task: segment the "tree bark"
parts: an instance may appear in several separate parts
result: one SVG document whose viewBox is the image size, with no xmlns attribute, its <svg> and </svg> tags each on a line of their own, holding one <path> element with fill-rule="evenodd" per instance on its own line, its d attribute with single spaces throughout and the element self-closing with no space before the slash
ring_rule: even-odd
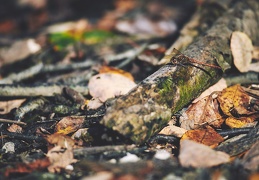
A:
<svg viewBox="0 0 259 180">
<path fill-rule="evenodd" d="M 131 139 L 138 144 L 144 143 L 149 138 L 156 133 L 160 131 L 163 126 L 167 124 L 173 114 L 180 110 L 207 88 L 212 85 L 220 79 L 225 71 L 231 68 L 232 62 L 232 56 L 230 46 L 230 40 L 232 32 L 239 31 L 246 33 L 251 38 L 253 42 L 259 39 L 258 27 L 259 21 L 259 2 L 256 0 L 244 0 L 238 2 L 225 14 L 217 20 L 214 24 L 204 35 L 199 37 L 195 42 L 189 45 L 183 54 L 200 62 L 216 65 L 216 61 L 222 70 L 193 63 L 183 66 L 170 63 L 165 65 L 156 72 L 145 79 L 126 95 L 118 98 L 110 102 L 107 109 L 106 114 L 101 121 L 101 124 L 118 132 Z M 178 56 L 174 59 L 181 62 L 182 58 Z M 165 58 L 172 58 L 174 54 L 171 54 Z"/>
</svg>

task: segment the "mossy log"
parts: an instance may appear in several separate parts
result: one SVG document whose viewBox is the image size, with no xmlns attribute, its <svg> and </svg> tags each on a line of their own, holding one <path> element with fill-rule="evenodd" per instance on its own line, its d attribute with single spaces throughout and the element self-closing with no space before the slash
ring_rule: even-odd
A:
<svg viewBox="0 0 259 180">
<path fill-rule="evenodd" d="M 160 131 L 163 126 L 167 124 L 173 114 L 180 110 L 189 103 L 207 88 L 217 82 L 222 77 L 223 72 L 231 68 L 232 62 L 232 56 L 230 46 L 230 40 L 232 32 L 239 31 L 246 33 L 255 43 L 259 38 L 258 24 L 259 24 L 259 0 L 244 0 L 238 2 L 214 23 L 212 27 L 195 41 L 182 53 L 186 56 L 201 62 L 220 66 L 222 70 L 193 63 L 183 66 L 179 65 L 175 65 L 171 63 L 167 64 L 141 82 L 132 90 L 126 95 L 113 100 L 108 107 L 105 115 L 100 123 L 107 127 L 117 131 L 127 137 L 128 137 L 138 144 L 144 143 L 149 138 L 156 133 Z M 172 58 L 174 54 L 171 54 L 165 58 Z M 181 58 L 175 59 L 181 61 Z"/>
</svg>

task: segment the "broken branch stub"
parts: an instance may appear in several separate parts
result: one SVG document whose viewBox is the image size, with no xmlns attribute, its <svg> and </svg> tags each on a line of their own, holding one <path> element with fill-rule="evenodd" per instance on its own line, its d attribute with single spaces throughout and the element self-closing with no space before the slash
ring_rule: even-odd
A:
<svg viewBox="0 0 259 180">
<path fill-rule="evenodd" d="M 216 68 L 201 65 L 194 62 L 184 66 L 172 64 L 167 64 L 141 82 L 138 86 L 125 95 L 118 98 L 112 101 L 107 109 L 106 114 L 103 118 L 100 123 L 120 133 L 129 138 L 138 144 L 144 143 L 150 137 L 161 130 L 162 127 L 171 119 L 171 115 L 177 112 L 189 103 L 207 88 L 219 80 L 222 75 L 222 71 Z M 229 69 L 233 61 L 229 44 L 232 31 L 239 31 L 247 33 L 251 37 L 252 41 L 259 39 L 259 35 L 257 30 L 259 22 L 257 20 L 259 9 L 259 2 L 255 0 L 250 0 L 239 2 L 223 16 L 217 20 L 211 28 L 207 31 L 205 35 L 200 37 L 193 43 L 189 46 L 183 54 L 188 57 L 207 64 L 221 65 L 223 71 Z M 181 62 L 182 58 L 176 57 L 174 60 Z M 216 59 L 218 64 L 215 61 Z"/>
</svg>

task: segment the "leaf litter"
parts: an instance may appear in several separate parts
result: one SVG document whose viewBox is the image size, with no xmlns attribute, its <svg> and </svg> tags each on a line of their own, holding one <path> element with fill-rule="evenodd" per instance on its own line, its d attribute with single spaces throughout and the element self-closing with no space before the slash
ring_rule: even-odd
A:
<svg viewBox="0 0 259 180">
<path fill-rule="evenodd" d="M 141 171 L 149 172 L 155 168 L 157 157 L 160 151 L 156 151 L 151 147 L 145 148 L 145 152 L 136 150 L 129 153 L 124 151 L 131 151 L 125 147 L 121 152 L 114 144 L 115 151 L 108 152 L 109 147 L 103 146 L 104 150 L 99 154 L 97 148 L 90 152 L 91 141 L 96 137 L 101 139 L 110 140 L 110 136 L 105 128 L 100 134 L 98 129 L 85 128 L 85 124 L 97 124 L 94 118 L 98 118 L 100 114 L 90 113 L 90 109 L 100 110 L 103 106 L 108 106 L 107 100 L 125 94 L 136 86 L 132 73 L 141 74 L 143 69 L 149 69 L 146 64 L 158 64 L 153 62 L 158 61 L 155 55 L 148 56 L 147 50 L 142 51 L 146 56 L 141 67 L 138 62 L 134 62 L 129 72 L 104 65 L 109 62 L 107 57 L 115 57 L 116 53 L 106 44 L 111 38 L 115 35 L 106 31 L 114 28 L 131 34 L 133 30 L 135 34 L 147 33 L 152 36 L 157 35 L 165 36 L 177 30 L 174 22 L 168 20 L 155 22 L 147 16 L 140 14 L 132 21 L 122 20 L 116 22 L 119 13 L 133 10 L 135 1 L 116 1 L 118 6 L 115 12 L 107 12 L 103 18 L 97 25 L 97 31 L 90 21 L 84 19 L 69 25 L 65 33 L 47 30 L 50 36 L 49 40 L 53 47 L 54 55 L 70 51 L 59 63 L 68 63 L 83 60 L 87 53 L 100 52 L 91 57 L 101 56 L 105 59 L 98 74 L 89 78 L 89 89 L 91 97 L 79 98 L 79 102 L 73 93 L 68 99 L 65 93 L 59 96 L 54 96 L 58 101 L 57 105 L 65 108 L 74 107 L 74 102 L 78 103 L 73 110 L 72 115 L 56 111 L 47 111 L 48 107 L 44 104 L 37 109 L 25 113 L 19 120 L 24 120 L 33 125 L 31 129 L 13 124 L 8 126 L 7 131 L 16 133 L 16 140 L 11 149 L 6 152 L 2 157 L 14 162 L 12 152 L 18 152 L 17 148 L 22 144 L 16 144 L 17 140 L 23 132 L 34 132 L 37 138 L 44 137 L 48 145 L 44 157 L 30 161 L 25 158 L 25 163 L 17 164 L 15 168 L 7 168 L 4 172 L 6 177 L 14 173 L 29 173 L 39 170 L 46 170 L 55 173 L 72 170 L 82 158 L 74 155 L 75 149 L 81 149 L 86 155 L 87 161 L 113 160 L 118 161 L 127 155 L 132 155 L 133 159 L 148 159 L 154 154 L 153 162 L 149 162 Z M 174 152 L 179 146 L 167 142 L 163 148 L 167 149 L 166 158 L 157 158 L 163 170 L 173 168 L 168 164 L 162 166 L 163 162 L 177 163 L 173 157 L 179 157 L 180 164 L 184 167 L 212 167 L 229 162 L 229 154 L 211 149 L 218 146 L 226 137 L 221 136 L 217 130 L 227 128 L 240 128 L 256 126 L 258 117 L 258 108 L 253 106 L 258 106 L 258 101 L 247 94 L 238 84 L 219 92 L 215 92 L 197 101 L 181 114 L 179 127 L 176 120 L 163 129 L 159 134 L 168 135 L 174 135 L 180 138 L 180 152 Z M 236 65 L 240 72 L 246 72 L 250 60 L 251 44 L 247 45 L 247 49 L 242 49 L 249 43 L 249 38 L 238 32 L 232 34 L 231 46 Z M 258 142 L 246 153 L 242 161 L 245 168 L 252 170 L 258 169 L 257 157 Z M 97 169 L 96 178 L 101 177 L 103 173 L 108 178 L 114 178 L 119 169 L 112 169 L 113 175 L 101 165 L 83 166 L 84 161 L 80 168 L 85 167 L 90 173 Z M 33 145 L 27 147 L 32 148 L 44 146 L 31 137 L 26 137 L 24 143 Z M 39 112 L 39 109 L 48 112 L 46 116 L 41 113 L 34 123 L 29 121 L 34 111 Z M 24 56 L 18 56 L 17 62 L 23 57 L 28 57 L 37 51 L 25 51 Z M 154 51 L 161 49 L 160 56 L 165 51 L 164 46 L 156 44 Z M 105 47 L 91 49 L 88 45 L 97 45 L 104 42 Z M 131 48 L 140 45 L 132 43 L 132 39 L 127 39 Z M 51 123 L 44 126 L 39 125 L 47 122 L 45 117 L 50 118 Z M 4 114 L 11 113 L 9 109 L 3 105 Z M 138 178 L 133 175 L 125 175 L 121 178 Z M 152 13 L 154 7 L 151 3 L 148 10 Z M 86 44 L 87 48 L 82 44 L 78 45 L 76 41 L 81 41 Z M 145 21 L 146 27 L 139 23 L 141 19 Z M 1 134 L 3 141 L 9 136 Z M 85 117 L 77 116 L 83 113 L 87 112 Z M 8 59 L 15 62 L 14 55 Z M 33 41 L 39 51 L 41 47 Z M 34 143 L 28 142 L 27 138 L 31 138 Z M 5 151 L 8 143 L 0 150 Z M 94 159 L 98 154 L 101 159 Z M 54 109 L 55 105 L 53 103 L 50 109 Z M 95 99 L 96 104 L 90 105 Z M 133 28 L 126 28 L 131 24 Z M 138 54 L 132 57 L 141 57 Z M 156 61 L 149 59 L 155 57 Z M 114 155 L 116 150 L 120 153 Z M 79 47 L 84 46 L 84 51 Z M 112 140 L 107 143 L 112 145 Z M 92 74 L 97 73 L 90 70 Z M 116 136 L 116 140 L 120 138 Z M 86 148 L 82 148 L 85 144 Z"/>
</svg>

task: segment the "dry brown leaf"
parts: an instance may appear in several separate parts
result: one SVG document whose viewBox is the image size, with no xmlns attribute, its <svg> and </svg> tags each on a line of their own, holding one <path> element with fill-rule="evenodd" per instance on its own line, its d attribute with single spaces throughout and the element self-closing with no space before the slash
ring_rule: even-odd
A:
<svg viewBox="0 0 259 180">
<path fill-rule="evenodd" d="M 119 74 L 109 73 L 101 73 L 103 74 L 99 74 L 92 77 L 89 81 L 88 88 L 89 86 L 89 92 L 93 98 L 98 98 L 101 100 L 99 101 L 105 102 L 107 99 L 116 97 L 117 96 L 123 95 L 129 92 L 129 90 L 130 90 L 136 86 L 136 85 L 133 81 L 126 77 Z"/>
<path fill-rule="evenodd" d="M 237 31 L 235 31 L 234 33 L 233 31 L 231 38 L 231 42 L 230 44 L 233 57 L 234 63 L 237 69 L 241 72 L 246 72 L 249 70 L 249 66 L 252 60 L 252 57 L 253 47 L 251 39 L 245 33 Z"/>
<path fill-rule="evenodd" d="M 237 116 L 234 114 L 241 115 L 248 114 L 252 112 L 248 111 L 251 98 L 242 88 L 239 84 L 232 86 L 225 89 L 219 94 L 217 100 L 219 101 L 222 111 L 228 116 Z"/>
<path fill-rule="evenodd" d="M 0 103 L 0 114 L 5 114 L 9 113 L 12 109 L 17 108 L 27 99 L 15 99 L 17 100 L 2 101 Z"/>
<path fill-rule="evenodd" d="M 22 131 L 22 127 L 16 124 L 13 124 L 6 129 L 10 132 L 21 133 Z"/>
<path fill-rule="evenodd" d="M 257 124 L 256 120 L 255 122 L 256 116 L 251 116 L 249 117 L 242 117 L 238 118 L 232 117 L 228 117 L 225 122 L 226 124 L 227 125 L 231 128 L 238 128 L 253 127 Z"/>
<path fill-rule="evenodd" d="M 255 170 L 254 171 L 259 169 L 259 141 L 258 141 L 247 151 L 242 160 L 242 162 L 244 166 L 244 168 L 251 170 Z"/>
<path fill-rule="evenodd" d="M 189 140 L 182 140 L 180 144 L 180 149 L 179 160 L 182 166 L 185 167 L 189 167 L 202 168 L 216 166 L 225 163 L 229 162 L 230 158 L 230 156 L 224 152 L 216 151 L 205 145 Z"/>
<path fill-rule="evenodd" d="M 74 140 L 68 136 L 67 136 L 60 134 L 51 134 L 53 135 L 48 135 L 46 139 L 50 144 L 59 146 L 63 148 L 70 149 L 72 149 L 75 144 L 75 140 Z"/>
<path fill-rule="evenodd" d="M 75 144 L 75 140 L 67 136 L 60 134 L 53 134 L 48 136 L 47 137 L 46 139 L 50 144 L 55 145 L 55 146 L 49 150 L 46 156 L 48 157 L 51 163 L 51 164 L 48 168 L 49 172 L 53 172 L 52 173 L 61 171 L 61 169 L 65 168 L 72 163 L 75 163 L 76 161 L 73 156 L 73 148 Z"/>
<path fill-rule="evenodd" d="M 84 121 L 84 117 L 80 116 L 69 116 L 65 117 L 58 122 L 55 127 L 55 132 L 57 132 L 59 134 L 65 134 L 63 135 L 69 134 L 76 131 L 80 128 L 82 127 Z"/>
<path fill-rule="evenodd" d="M 188 129 L 186 130 L 194 129 L 198 128 L 205 124 L 208 124 L 218 128 L 218 126 L 219 128 L 224 121 L 224 120 L 221 116 L 218 110 L 217 103 L 213 100 L 216 98 L 214 98 L 210 95 L 193 104 L 184 112 L 180 118 L 180 120 L 181 128 Z"/>
<path fill-rule="evenodd" d="M 48 151 L 47 155 L 46 155 L 49 159 L 51 164 L 48 168 L 49 172 L 53 172 L 52 173 L 56 172 L 60 172 L 61 170 L 61 169 L 65 168 L 72 163 L 73 163 L 77 162 L 75 158 L 74 160 L 73 153 L 72 149 L 69 149 L 63 148 L 60 146 L 56 146 L 54 147 Z"/>
<path fill-rule="evenodd" d="M 195 141 L 199 143 L 201 143 L 214 148 L 215 147 L 220 143 L 224 141 L 224 138 L 220 135 L 212 128 L 209 126 L 207 126 L 206 129 L 202 129 L 190 130 L 185 133 L 182 137 L 181 140 L 187 139 Z"/>
</svg>

